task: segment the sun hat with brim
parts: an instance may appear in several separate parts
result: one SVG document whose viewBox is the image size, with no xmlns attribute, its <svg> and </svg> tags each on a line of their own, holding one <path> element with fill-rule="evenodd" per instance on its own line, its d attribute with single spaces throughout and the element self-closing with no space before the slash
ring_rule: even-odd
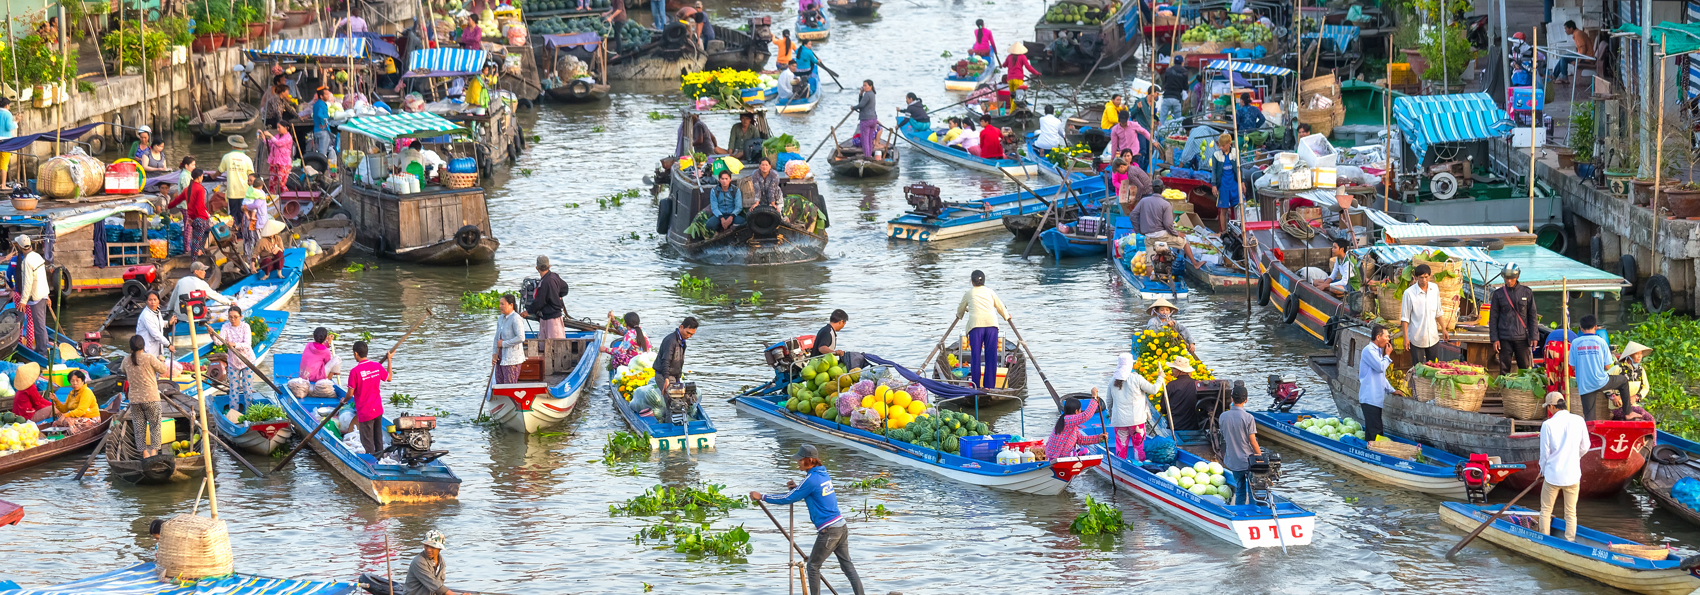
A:
<svg viewBox="0 0 1700 595">
<path fill-rule="evenodd" d="M 286 225 L 281 221 L 275 219 L 267 222 L 260 232 L 262 238 L 276 235 L 282 232 L 286 229 Z"/>
<path fill-rule="evenodd" d="M 1159 297 L 1147 310 L 1147 314 L 1155 314 L 1155 309 L 1164 307 L 1178 311 L 1178 308 L 1173 304 L 1167 300 Z"/>
<path fill-rule="evenodd" d="M 12 380 L 12 386 L 14 390 L 23 390 L 32 385 L 39 379 L 41 369 L 38 363 L 24 363 L 18 365 L 15 370 Z"/>
<path fill-rule="evenodd" d="M 1007 53 L 1014 55 L 1025 55 L 1028 51 L 1024 42 L 1015 42 Z"/>
<path fill-rule="evenodd" d="M 240 135 L 229 135 L 226 141 L 233 147 L 243 149 L 247 149 L 248 145 L 244 137 Z"/>
<path fill-rule="evenodd" d="M 427 533 L 423 542 L 424 546 L 440 550 L 446 549 L 446 538 L 443 533 L 437 530 L 432 530 Z"/>
<path fill-rule="evenodd" d="M 1652 352 L 1651 348 L 1637 342 L 1631 341 L 1623 349 L 1619 357 L 1620 359 L 1627 358 L 1636 353 L 1641 352 Z"/>
<path fill-rule="evenodd" d="M 1178 371 L 1190 374 L 1196 371 L 1184 357 L 1177 357 L 1169 363 L 1169 367 Z"/>
</svg>

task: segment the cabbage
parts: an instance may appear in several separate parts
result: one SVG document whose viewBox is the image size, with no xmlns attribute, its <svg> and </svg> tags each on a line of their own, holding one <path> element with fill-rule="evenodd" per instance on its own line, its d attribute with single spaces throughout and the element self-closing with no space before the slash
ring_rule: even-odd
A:
<svg viewBox="0 0 1700 595">
<path fill-rule="evenodd" d="M 1197 474 L 1196 470 L 1190 467 L 1180 468 L 1179 472 L 1182 477 L 1192 477 Z"/>
<path fill-rule="evenodd" d="M 1162 478 L 1171 482 L 1171 483 L 1178 484 L 1177 478 L 1167 475 L 1158 475 Z"/>
<path fill-rule="evenodd" d="M 1187 476 L 1183 476 L 1177 482 L 1179 486 L 1186 489 L 1190 489 L 1196 485 L 1193 477 Z"/>
<path fill-rule="evenodd" d="M 1210 477 L 1209 482 L 1214 486 L 1220 486 L 1225 485 L 1226 479 L 1224 475 L 1217 474 Z"/>
<path fill-rule="evenodd" d="M 1220 464 L 1213 461 L 1210 465 L 1210 473 L 1214 475 L 1221 475 L 1224 471 L 1224 467 Z"/>
<path fill-rule="evenodd" d="M 1195 495 L 1202 496 L 1206 494 L 1207 487 L 1203 485 L 1194 485 L 1188 490 Z"/>
<path fill-rule="evenodd" d="M 1227 501 L 1232 501 L 1233 495 L 1233 487 L 1225 485 L 1216 488 L 1216 493 Z"/>
<path fill-rule="evenodd" d="M 1201 474 L 1209 472 L 1210 466 L 1209 462 L 1203 461 L 1194 464 L 1193 469 L 1197 472 Z"/>
<path fill-rule="evenodd" d="M 1170 465 L 1163 473 L 1169 476 L 1174 477 L 1180 475 L 1180 471 L 1176 466 Z"/>
</svg>

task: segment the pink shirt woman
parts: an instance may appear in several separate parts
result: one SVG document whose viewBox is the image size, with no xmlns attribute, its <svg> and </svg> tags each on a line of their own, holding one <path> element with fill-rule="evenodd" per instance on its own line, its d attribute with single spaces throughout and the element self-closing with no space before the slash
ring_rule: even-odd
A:
<svg viewBox="0 0 1700 595">
<path fill-rule="evenodd" d="M 1080 427 L 1092 419 L 1097 413 L 1098 403 L 1097 399 L 1089 399 L 1083 410 L 1079 400 L 1071 399 L 1064 404 L 1063 414 L 1051 435 L 1047 437 L 1045 443 L 1046 457 L 1051 460 L 1074 455 L 1081 444 L 1093 444 L 1103 442 L 1104 434 L 1098 434 L 1087 436 L 1081 434 Z"/>
<path fill-rule="evenodd" d="M 985 27 L 983 20 L 976 20 L 977 29 L 973 32 L 975 41 L 970 50 L 971 54 L 977 55 L 989 59 L 993 49 L 996 45 L 991 31 Z"/>
</svg>

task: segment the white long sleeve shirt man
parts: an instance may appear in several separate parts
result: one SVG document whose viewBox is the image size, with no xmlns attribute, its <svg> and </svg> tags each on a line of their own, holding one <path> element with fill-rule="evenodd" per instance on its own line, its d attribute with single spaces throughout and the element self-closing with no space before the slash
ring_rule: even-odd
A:
<svg viewBox="0 0 1700 595">
<path fill-rule="evenodd" d="M 1547 483 L 1556 486 L 1576 486 L 1581 478 L 1580 460 L 1588 449 L 1589 439 L 1586 423 L 1581 417 L 1566 410 L 1560 410 L 1542 424 L 1540 435 L 1540 450 L 1539 463 Z"/>
<path fill-rule="evenodd" d="M 202 291 L 208 299 L 214 300 L 226 304 L 234 304 L 235 300 L 216 291 L 201 277 L 192 273 L 178 280 L 171 293 L 167 311 L 175 313 L 180 311 L 180 298 L 196 291 Z"/>
<path fill-rule="evenodd" d="M 33 304 L 49 297 L 48 282 L 45 259 L 38 252 L 33 250 L 26 253 L 22 260 L 22 272 L 20 280 L 21 287 L 20 291 L 22 296 L 27 303 Z"/>
<path fill-rule="evenodd" d="M 1058 148 L 1066 144 L 1063 121 L 1052 114 L 1047 114 L 1039 120 L 1039 130 L 1033 146 L 1039 149 L 1046 150 Z"/>
</svg>

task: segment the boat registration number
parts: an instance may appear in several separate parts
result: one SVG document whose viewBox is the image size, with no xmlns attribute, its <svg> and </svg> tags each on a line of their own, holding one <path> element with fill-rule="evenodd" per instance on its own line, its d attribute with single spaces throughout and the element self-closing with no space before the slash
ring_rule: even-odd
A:
<svg viewBox="0 0 1700 595">
<path fill-rule="evenodd" d="M 1276 520 L 1268 519 L 1257 521 L 1234 521 L 1233 525 L 1242 543 L 1242 547 L 1273 547 L 1303 545 L 1310 543 L 1314 517 L 1295 517 Z"/>
<path fill-rule="evenodd" d="M 894 239 L 919 241 L 923 242 L 930 241 L 932 230 L 928 228 L 893 224 L 890 227 L 890 238 Z"/>
<path fill-rule="evenodd" d="M 656 449 L 665 452 L 680 450 L 685 450 L 687 441 L 685 437 L 652 438 Z M 697 450 L 713 448 L 714 444 L 712 436 L 698 435 L 690 437 L 691 443 L 691 448 Z"/>
</svg>

